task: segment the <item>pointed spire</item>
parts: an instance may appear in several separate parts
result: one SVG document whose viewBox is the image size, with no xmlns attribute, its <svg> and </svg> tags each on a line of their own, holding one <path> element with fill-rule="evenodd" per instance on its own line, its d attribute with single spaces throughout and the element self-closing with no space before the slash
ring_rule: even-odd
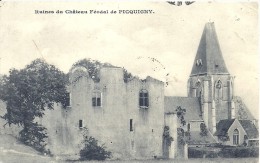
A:
<svg viewBox="0 0 260 163">
<path fill-rule="evenodd" d="M 210 22 L 205 25 L 204 29 L 196 55 L 193 66 L 190 76 L 206 74 L 216 75 L 219 74 L 229 74 L 229 73 L 226 67 L 222 54 L 219 44 L 217 36 L 215 29 L 214 22 Z"/>
</svg>

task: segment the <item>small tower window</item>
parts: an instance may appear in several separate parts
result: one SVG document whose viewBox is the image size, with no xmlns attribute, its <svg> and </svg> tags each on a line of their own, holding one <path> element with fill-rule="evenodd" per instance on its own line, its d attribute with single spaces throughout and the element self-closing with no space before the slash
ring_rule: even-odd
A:
<svg viewBox="0 0 260 163">
<path fill-rule="evenodd" d="M 101 94 L 102 95 L 100 91 L 93 91 L 92 98 L 92 106 L 101 106 L 102 102 L 101 104 L 101 96 L 102 98 Z"/>
<path fill-rule="evenodd" d="M 198 78 L 198 82 L 197 80 L 195 87 L 196 87 L 196 97 L 201 97 L 202 85 L 200 80 Z"/>
<path fill-rule="evenodd" d="M 201 59 L 197 59 L 196 62 L 196 66 L 202 66 L 202 60 Z"/>
<path fill-rule="evenodd" d="M 139 106 L 142 108 L 148 108 L 149 106 L 149 102 L 148 91 L 146 90 L 141 90 L 139 93 Z"/>
<path fill-rule="evenodd" d="M 221 99 L 222 99 L 222 82 L 219 80 L 218 80 L 215 85 L 215 98 L 217 101 Z"/>
<path fill-rule="evenodd" d="M 190 131 L 190 123 L 188 123 L 187 128 L 188 131 Z"/>
<path fill-rule="evenodd" d="M 233 133 L 233 143 L 234 145 L 238 145 L 239 143 L 239 133 L 238 129 L 235 129 Z"/>
</svg>

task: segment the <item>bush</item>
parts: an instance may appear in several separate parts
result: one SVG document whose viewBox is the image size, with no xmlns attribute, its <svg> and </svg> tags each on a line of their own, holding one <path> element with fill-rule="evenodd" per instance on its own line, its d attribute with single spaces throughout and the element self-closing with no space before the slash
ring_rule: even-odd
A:
<svg viewBox="0 0 260 163">
<path fill-rule="evenodd" d="M 188 158 L 203 158 L 204 151 L 200 150 L 201 149 L 188 148 Z"/>
<path fill-rule="evenodd" d="M 206 158 L 217 158 L 218 156 L 218 151 L 216 151 L 212 150 L 212 147 L 211 150 L 209 148 L 203 147 L 205 148 L 189 148 L 188 151 L 188 157 L 191 158 L 203 158 L 204 155 L 205 157 Z"/>
<path fill-rule="evenodd" d="M 80 152 L 80 160 L 104 160 L 111 157 L 112 156 L 110 151 L 106 151 L 106 148 L 103 143 L 100 147 L 98 144 L 98 140 L 92 137 L 85 136 L 85 138 L 83 142 L 84 143 L 84 147 Z"/>
<path fill-rule="evenodd" d="M 259 148 L 255 147 L 226 147 L 222 148 L 222 149 L 219 154 L 221 157 L 230 158 L 235 158 L 240 157 L 238 158 L 247 157 L 259 157 Z"/>
</svg>

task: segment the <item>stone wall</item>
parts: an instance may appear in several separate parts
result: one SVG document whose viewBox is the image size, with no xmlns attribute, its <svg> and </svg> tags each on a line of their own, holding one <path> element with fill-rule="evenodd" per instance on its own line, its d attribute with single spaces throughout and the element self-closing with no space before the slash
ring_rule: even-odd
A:
<svg viewBox="0 0 260 163">
<path fill-rule="evenodd" d="M 136 78 L 125 83 L 123 79 L 123 68 L 102 68 L 100 72 L 100 81 L 95 83 L 88 75 L 87 71 L 82 68 L 72 70 L 70 76 L 70 80 L 71 84 L 68 88 L 71 99 L 71 106 L 64 109 L 57 105 L 54 110 L 47 111 L 46 116 L 42 119 L 42 123 L 48 128 L 50 147 L 55 155 L 60 155 L 77 158 L 80 150 L 83 136 L 84 128 L 88 128 L 88 135 L 97 139 L 101 144 L 105 144 L 107 150 L 111 151 L 113 155 L 113 159 L 131 159 L 135 158 L 140 159 L 151 159 L 155 156 L 162 156 L 162 138 L 164 123 L 164 83 L 148 76 L 145 80 L 140 80 Z M 149 108 L 139 108 L 139 92 L 143 89 L 147 90 L 149 95 Z M 92 102 L 93 92 L 99 92 L 101 96 L 101 106 L 93 106 Z M 80 121 L 82 121 L 83 126 L 80 127 Z M 130 122 L 132 127 L 132 131 L 130 131 Z"/>
<path fill-rule="evenodd" d="M 201 97 L 202 97 L 201 101 L 203 114 L 203 118 L 208 127 L 211 132 L 215 131 L 216 122 L 217 124 L 220 120 L 227 119 L 231 118 L 231 103 L 233 99 L 233 78 L 229 75 L 209 75 L 207 76 L 204 75 L 200 76 L 191 76 L 188 82 L 188 96 L 191 97 L 200 97 L 200 91 L 201 93 Z M 217 90 L 216 85 L 218 81 L 221 81 L 221 89 Z"/>
</svg>

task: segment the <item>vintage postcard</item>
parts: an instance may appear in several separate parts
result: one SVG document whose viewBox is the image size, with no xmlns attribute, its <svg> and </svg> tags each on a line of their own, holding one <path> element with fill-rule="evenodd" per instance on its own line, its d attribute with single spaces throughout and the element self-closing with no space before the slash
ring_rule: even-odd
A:
<svg viewBox="0 0 260 163">
<path fill-rule="evenodd" d="M 197 1 L 121 1 L 12 1 L 0 0 L 0 162 L 74 162 L 78 161 L 139 162 L 259 162 L 259 130 L 258 126 L 259 104 L 259 60 L 258 1 L 239 2 Z"/>
</svg>

